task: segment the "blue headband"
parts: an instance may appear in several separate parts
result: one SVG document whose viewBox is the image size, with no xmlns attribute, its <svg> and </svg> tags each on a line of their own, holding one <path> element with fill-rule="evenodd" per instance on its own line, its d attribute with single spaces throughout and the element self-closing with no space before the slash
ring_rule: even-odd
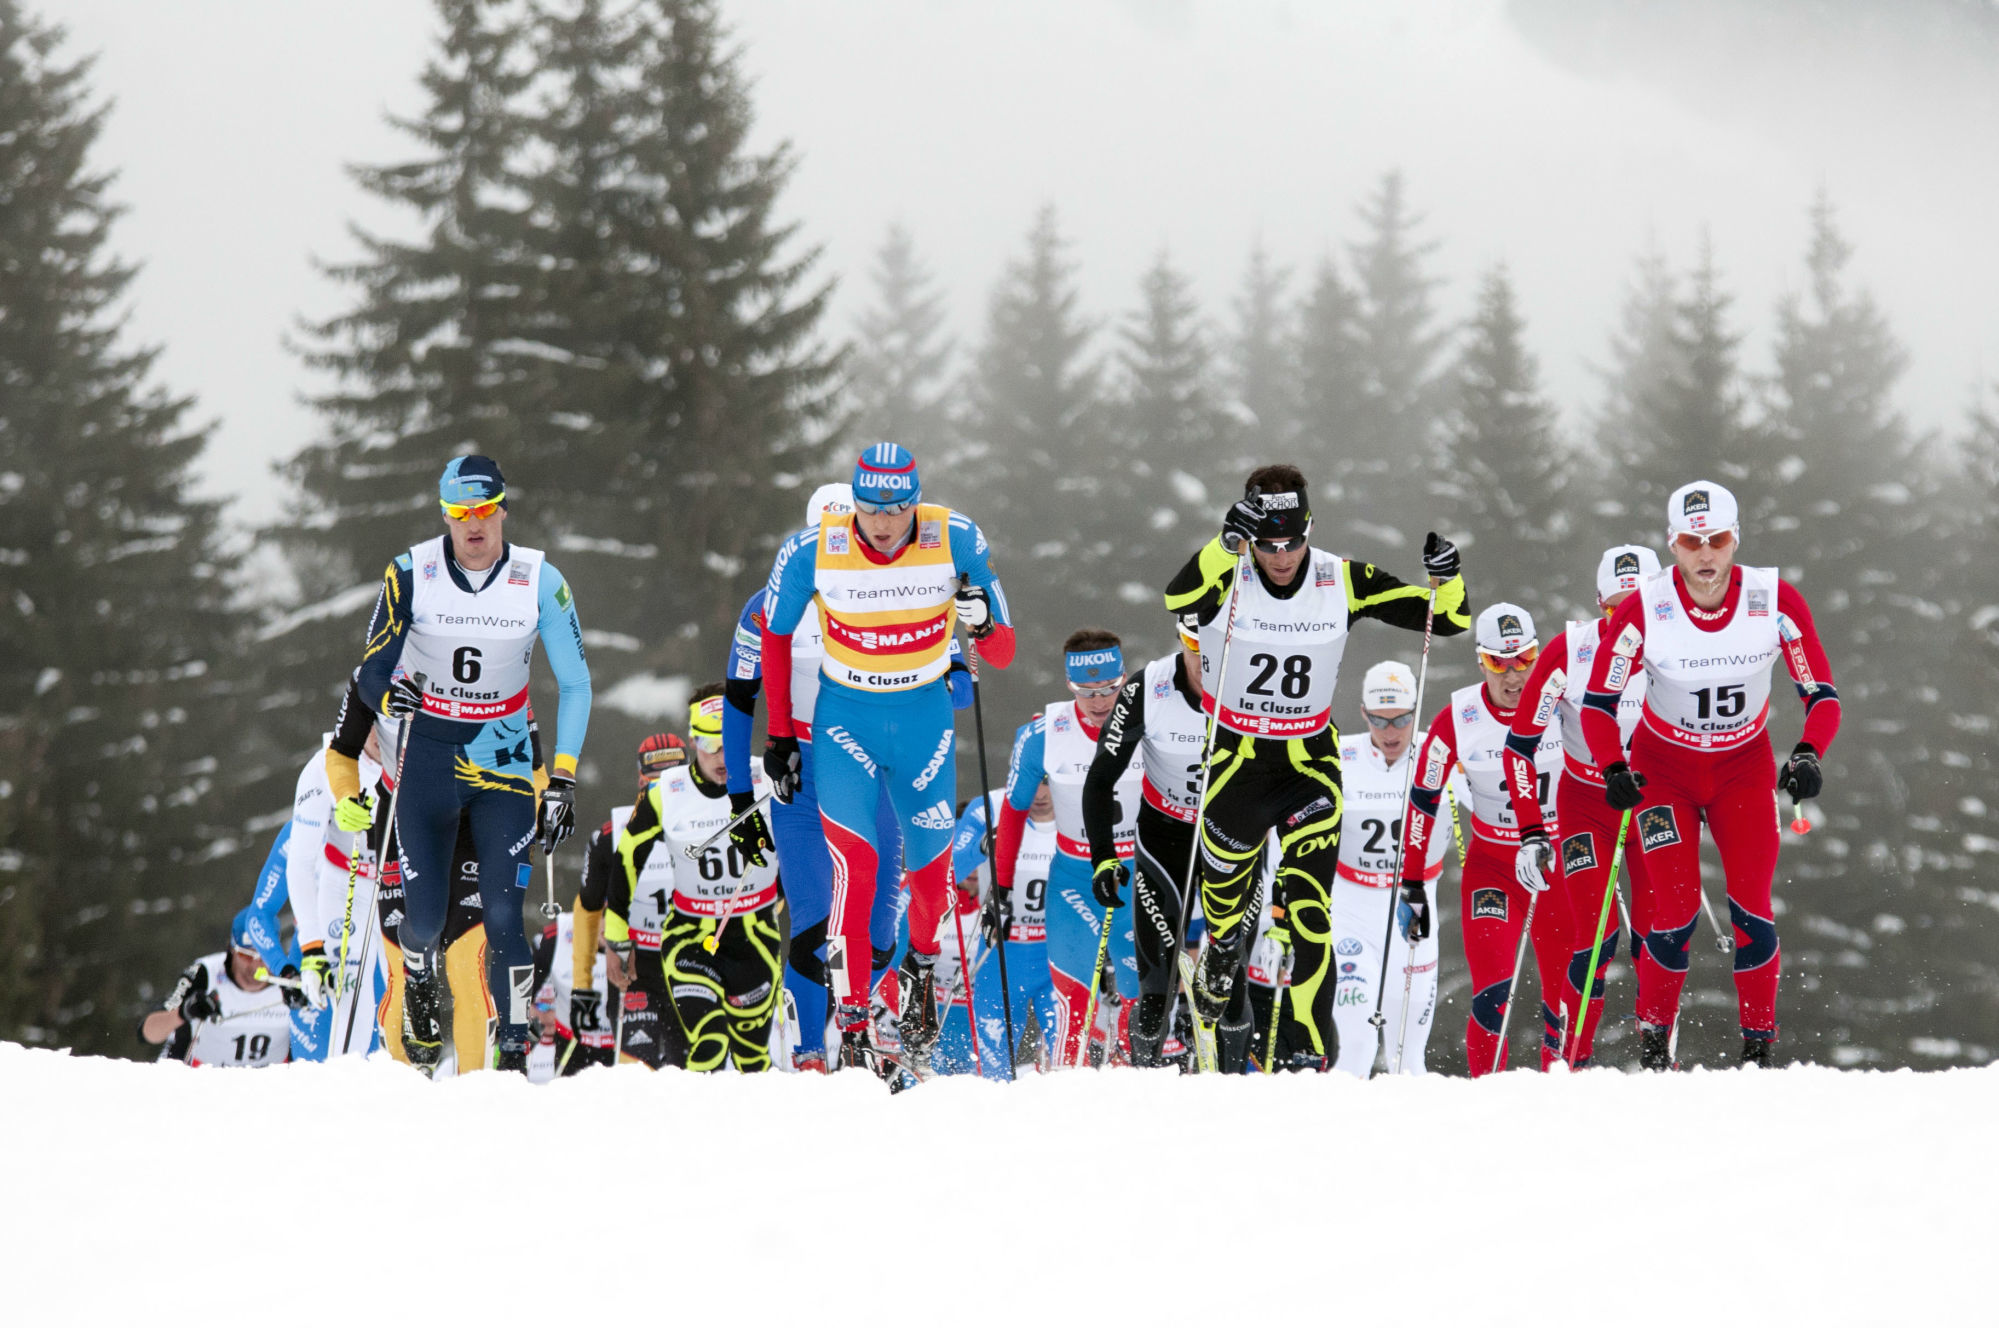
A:
<svg viewBox="0 0 1999 1328">
<path fill-rule="evenodd" d="M 1065 659 L 1065 673 L 1069 682 L 1086 686 L 1115 680 L 1124 677 L 1124 668 L 1120 647 L 1111 647 L 1067 652 Z"/>
</svg>

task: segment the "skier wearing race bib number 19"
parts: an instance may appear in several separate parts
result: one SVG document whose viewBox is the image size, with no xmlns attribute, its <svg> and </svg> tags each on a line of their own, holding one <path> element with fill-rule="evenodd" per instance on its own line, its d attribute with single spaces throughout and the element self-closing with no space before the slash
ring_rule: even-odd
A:
<svg viewBox="0 0 1999 1328">
<path fill-rule="evenodd" d="M 477 853 L 488 943 L 487 980 L 498 1014 L 498 1068 L 525 1071 L 535 966 L 521 915 L 524 892 L 533 877 L 527 851 L 538 835 L 546 853 L 573 831 L 576 768 L 591 706 L 590 680 L 571 591 L 541 551 L 505 543 L 506 491 L 497 463 L 477 455 L 454 458 L 440 476 L 439 501 L 448 534 L 421 542 L 389 563 L 357 682 L 362 695 L 379 713 L 411 718 L 396 812 L 405 907 L 400 933 L 405 976 L 403 1035 L 412 1065 L 434 1067 L 441 1050 L 437 946 L 450 902 L 452 854 L 461 812 L 468 816 Z M 560 688 L 555 753 L 537 818 L 528 685 L 536 640 L 544 645 Z M 359 792 L 342 786 L 343 772 L 328 761 L 336 799 Z"/>
<path fill-rule="evenodd" d="M 1800 801 L 1819 796 L 1820 762 L 1840 724 L 1841 708 L 1831 670 L 1803 596 L 1773 569 L 1735 565 L 1740 530 L 1736 497 L 1720 485 L 1702 479 L 1682 487 L 1668 499 L 1668 537 L 1676 566 L 1645 578 L 1612 618 L 1591 670 L 1582 717 L 1583 733 L 1603 776 L 1607 803 L 1617 811 L 1632 810 L 1628 848 L 1641 853 L 1650 875 L 1651 903 L 1638 969 L 1641 1067 L 1670 1069 L 1671 1038 L 1700 902 L 1699 828 L 1705 822 L 1722 859 L 1735 942 L 1734 965 L 1745 1064 L 1766 1064 L 1778 1029 L 1775 1009 L 1780 957 L 1770 893 L 1779 843 L 1775 791 Z M 1780 769 L 1766 735 L 1773 667 L 1782 656 L 1806 708 L 1802 737 Z M 1647 693 L 1626 761 L 1617 704 L 1633 670 L 1645 669 Z"/>
<path fill-rule="evenodd" d="M 1324 1069 L 1333 1042 L 1330 892 L 1337 859 L 1343 807 L 1338 741 L 1330 706 L 1351 625 L 1367 617 L 1419 633 L 1427 628 L 1434 593 L 1434 634 L 1455 635 L 1471 626 L 1457 548 L 1432 532 L 1423 555 L 1435 591 L 1309 546 L 1311 512 L 1304 477 L 1294 466 L 1272 464 L 1249 475 L 1244 496 L 1225 516 L 1222 533 L 1194 555 L 1166 589 L 1167 610 L 1197 615 L 1205 703 L 1216 727 L 1199 836 L 1201 901 L 1210 937 L 1194 986 L 1196 1014 L 1209 1027 L 1230 1010 L 1226 1027 L 1242 1029 L 1240 1053 L 1225 1050 L 1224 1059 L 1246 1060 L 1249 1022 L 1240 978 L 1257 917 L 1248 910 L 1254 867 L 1267 832 L 1276 828 L 1283 848 L 1275 888 L 1293 943 L 1293 971 L 1285 1018 L 1293 1069 Z M 1237 586 L 1238 556 L 1245 541 L 1252 548 L 1251 575 Z"/>
<path fill-rule="evenodd" d="M 820 687 L 812 722 L 818 798 L 833 862 L 833 896 L 825 965 L 848 1065 L 878 1059 L 867 1041 L 871 915 L 880 847 L 874 838 L 877 803 L 884 785 L 901 824 L 910 897 L 910 954 L 903 1008 L 918 1013 L 903 1042 L 918 1059 L 935 1030 L 933 990 L 938 921 L 944 916 L 956 817 L 955 731 L 947 678 L 953 625 L 963 618 L 985 662 L 1004 669 L 1013 659 L 1014 640 L 1003 592 L 988 562 L 988 542 L 971 519 L 944 506 L 923 503 L 915 458 L 897 444 L 882 442 L 865 450 L 852 473 L 854 515 L 824 520 L 809 547 L 783 546 L 769 582 L 761 662 L 769 709 L 764 764 L 779 798 L 787 801 L 800 788 L 802 763 L 791 689 L 792 635 L 816 602 L 825 634 Z"/>
</svg>

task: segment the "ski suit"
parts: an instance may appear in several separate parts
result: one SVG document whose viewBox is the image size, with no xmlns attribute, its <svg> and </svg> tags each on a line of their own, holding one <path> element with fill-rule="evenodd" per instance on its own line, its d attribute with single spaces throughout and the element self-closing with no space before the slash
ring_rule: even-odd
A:
<svg viewBox="0 0 1999 1328">
<path fill-rule="evenodd" d="M 1512 721 L 1505 762 L 1516 819 L 1522 830 L 1540 824 L 1539 772 L 1533 762 L 1550 727 L 1560 737 L 1565 759 L 1554 799 L 1561 838 L 1551 839 L 1555 852 L 1550 892 L 1561 892 L 1575 924 L 1562 998 L 1571 1015 L 1583 1007 L 1582 986 L 1588 978 L 1591 950 L 1598 950 L 1597 968 L 1585 1020 L 1571 1032 L 1569 1051 L 1577 1068 L 1590 1064 L 1594 1037 L 1604 1009 L 1605 969 L 1619 947 L 1622 928 L 1613 902 L 1599 949 L 1596 930 L 1604 905 L 1622 817 L 1605 803 L 1603 778 L 1584 739 L 1582 720 L 1584 694 L 1596 653 L 1602 646 L 1608 619 L 1573 621 L 1540 653 Z M 1618 703 L 1619 732 L 1626 749 L 1639 720 L 1645 689 L 1645 674 L 1638 669 L 1627 679 Z M 1649 878 L 1642 855 L 1632 850 L 1622 860 L 1632 879 L 1631 903 L 1634 931 L 1642 934 L 1649 907 Z M 1633 961 L 1638 938 L 1632 937 Z"/>
<path fill-rule="evenodd" d="M 182 1024 L 159 1050 L 160 1060 L 180 1060 L 191 1066 L 252 1068 L 281 1063 L 290 1059 L 290 1023 L 282 989 L 273 983 L 254 993 L 238 987 L 229 974 L 226 951 L 200 957 L 186 968 L 162 1008 L 176 1010 L 191 992 L 211 991 L 221 1008 L 215 1017 Z"/>
<path fill-rule="evenodd" d="M 528 1075 L 531 1082 L 544 1082 L 560 1076 L 573 1075 L 590 1066 L 608 1062 L 611 1038 L 608 1028 L 583 1030 L 571 1027 L 568 1021 L 574 984 L 570 959 L 575 945 L 575 913 L 566 910 L 545 926 L 535 948 L 536 973 L 541 977 L 534 1004 L 544 1015 L 543 1033 L 529 1056 Z M 611 995 L 604 956 L 598 951 L 588 985 L 600 995 L 599 1009 L 609 1018 Z"/>
<path fill-rule="evenodd" d="M 1229 604 L 1238 562 L 1216 537 L 1194 555 L 1166 589 L 1166 608 L 1176 614 L 1194 613 L 1199 621 L 1204 703 L 1218 728 L 1207 772 L 1208 799 L 1200 830 L 1201 905 L 1211 939 L 1238 976 L 1254 933 L 1255 913 L 1249 913 L 1253 868 L 1268 830 L 1277 829 L 1282 849 L 1275 889 L 1293 940 L 1292 999 L 1285 1003 L 1284 1026 L 1295 1055 L 1324 1059 L 1333 1053 L 1331 885 L 1335 874 L 1344 811 L 1337 734 L 1330 705 L 1351 626 L 1367 618 L 1421 633 L 1434 592 L 1434 634 L 1447 638 L 1471 627 L 1462 575 L 1432 591 L 1314 547 L 1289 585 L 1275 585 L 1257 564 L 1238 594 L 1231 637 Z M 1223 674 L 1224 638 L 1231 641 Z"/>
<path fill-rule="evenodd" d="M 487 981 L 498 1017 L 497 1044 L 504 1050 L 525 1050 L 530 1038 L 526 1014 L 534 992 L 532 954 L 521 917 L 524 894 L 533 877 L 528 848 L 535 840 L 537 795 L 530 737 L 529 683 L 535 642 L 543 643 L 560 690 L 553 772 L 573 779 L 588 720 L 592 694 L 579 621 L 567 583 L 539 550 L 507 544 L 489 570 L 469 574 L 456 564 L 446 535 L 417 544 L 389 564 L 371 622 L 357 686 L 371 708 L 383 714 L 394 677 L 424 677 L 422 709 L 409 720 L 397 830 L 405 903 L 398 937 L 406 958 L 431 963 L 444 930 L 451 898 L 452 852 L 461 816 L 467 817 L 476 849 L 487 929 Z"/>
<path fill-rule="evenodd" d="M 375 858 L 368 845 L 368 833 L 343 833 L 332 823 L 334 800 L 325 756 L 326 735 L 321 750 L 304 764 L 296 784 L 286 862 L 286 882 L 299 945 L 304 953 L 322 949 L 332 963 L 333 990 L 324 1009 L 299 1011 L 300 1040 L 293 1051 L 294 1059 L 318 1061 L 345 1054 L 365 1055 L 383 1045 L 375 1015 L 386 991 L 385 959 L 377 919 Z M 359 760 L 362 786 L 373 790 L 384 783 L 383 771 L 365 755 Z M 351 916 L 348 911 L 347 885 L 350 861 L 356 862 Z M 381 803 L 377 816 L 386 817 L 386 803 Z"/>
<path fill-rule="evenodd" d="M 274 839 L 258 877 L 249 908 L 253 915 L 250 927 L 251 937 L 268 972 L 281 975 L 288 967 L 295 975 L 302 958 L 296 933 L 288 943 L 283 937 L 281 912 L 289 904 L 288 876 L 288 849 L 292 826 L 287 820 Z M 329 1010 L 316 1010 L 289 1002 L 291 1057 L 302 1060 L 300 1049 L 308 1045 L 324 1048 Z"/>
<path fill-rule="evenodd" d="M 909 540 L 891 555 L 870 547 L 852 517 L 831 518 L 790 538 L 779 550 L 769 582 L 761 654 L 772 737 L 799 737 L 792 683 L 794 636 L 815 604 L 824 634 L 818 693 L 810 723 L 815 747 L 815 784 L 833 872 L 826 968 L 833 1000 L 854 1006 L 866 1001 L 866 984 L 849 978 L 872 967 L 871 924 L 882 845 L 873 827 L 884 788 L 900 825 L 910 898 L 910 936 L 917 951 L 933 955 L 950 881 L 950 844 L 956 821 L 953 715 L 946 679 L 961 576 L 988 592 L 994 628 L 978 648 L 996 668 L 1010 664 L 1015 644 L 1003 592 L 988 563 L 988 542 L 971 519 L 940 505 L 914 506 Z"/>
<path fill-rule="evenodd" d="M 1734 567 L 1723 604 L 1712 613 L 1696 607 L 1674 566 L 1646 578 L 1613 614 L 1590 671 L 1582 717 L 1583 733 L 1598 768 L 1624 757 L 1618 706 L 1629 674 L 1642 666 L 1647 680 L 1640 722 L 1630 740 L 1629 765 L 1648 779 L 1629 831 L 1650 876 L 1650 901 L 1638 971 L 1638 1014 L 1642 1023 L 1667 1028 L 1675 1021 L 1688 964 L 1688 947 L 1700 908 L 1699 839 L 1703 822 L 1714 839 L 1725 870 L 1741 1031 L 1745 1039 L 1774 1040 L 1781 955 L 1770 896 L 1779 843 L 1775 761 L 1767 733 L 1773 667 L 1782 656 L 1806 708 L 1802 740 L 1824 756 L 1840 725 L 1841 707 L 1830 667 L 1804 597 L 1772 568 Z"/>
<path fill-rule="evenodd" d="M 950 993 L 930 1063 L 937 1073 L 971 1073 L 979 1067 L 987 1079 L 1010 1079 L 1005 1050 L 1007 1013 L 1002 1010 L 1000 969 L 986 944 L 975 904 L 955 919 L 948 913 L 939 925 L 940 952 L 934 979 L 940 1002 Z M 1007 933 L 1007 975 L 1012 987 L 1011 1016 L 1015 1037 L 1024 1044 L 1030 1027 L 1038 1027 L 1042 1061 L 1058 1042 L 1061 1028 L 1047 956 L 1047 910 L 1050 869 L 1057 845 L 1054 821 L 1028 818 L 1022 830 L 1014 857 L 1013 918 Z M 987 897 L 992 884 L 982 847 L 987 821 L 976 798 L 962 812 L 953 841 L 954 875 L 962 886 L 977 876 L 979 904 Z M 977 1057 L 972 1053 L 970 1009 L 958 959 L 956 924 L 963 923 L 969 961 L 975 970 L 970 992 L 976 1008 L 980 1042 Z"/>
</svg>

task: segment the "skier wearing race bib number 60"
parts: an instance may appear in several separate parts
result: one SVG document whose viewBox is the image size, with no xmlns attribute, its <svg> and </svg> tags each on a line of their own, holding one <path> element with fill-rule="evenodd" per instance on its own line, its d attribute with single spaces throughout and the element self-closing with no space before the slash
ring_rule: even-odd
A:
<svg viewBox="0 0 1999 1328">
<path fill-rule="evenodd" d="M 1333 1043 L 1330 890 L 1336 868 L 1343 804 L 1337 734 L 1330 707 L 1351 625 L 1370 618 L 1419 633 L 1429 624 L 1434 593 L 1434 634 L 1455 636 L 1471 626 L 1457 548 L 1432 532 L 1423 559 L 1435 591 L 1310 546 L 1311 512 L 1303 475 L 1292 465 L 1271 465 L 1251 473 L 1219 536 L 1200 550 L 1166 588 L 1167 610 L 1197 615 L 1205 702 L 1215 727 L 1199 835 L 1201 900 L 1210 939 L 1193 986 L 1197 1015 L 1209 1027 L 1245 995 L 1239 980 L 1257 918 L 1247 910 L 1255 863 L 1267 832 L 1276 829 L 1283 848 L 1275 888 L 1293 943 L 1293 976 L 1286 1008 L 1290 1068 L 1323 1069 Z M 1245 541 L 1251 546 L 1251 575 L 1237 586 L 1238 556 Z"/>
<path fill-rule="evenodd" d="M 1590 673 L 1582 717 L 1583 733 L 1604 780 L 1604 797 L 1615 811 L 1630 810 L 1629 847 L 1641 854 L 1650 874 L 1651 899 L 1638 969 L 1641 1067 L 1670 1069 L 1672 1031 L 1688 966 L 1688 947 L 1700 907 L 1699 827 L 1705 823 L 1721 855 L 1735 943 L 1734 968 L 1745 1064 L 1766 1064 L 1778 1030 L 1775 1007 L 1780 957 L 1770 893 L 1779 843 L 1775 795 L 1780 789 L 1799 801 L 1819 796 L 1821 758 L 1838 730 L 1842 707 L 1805 598 L 1773 569 L 1735 565 L 1740 533 L 1736 498 L 1719 484 L 1703 480 L 1683 486 L 1668 499 L 1668 535 L 1675 566 L 1645 578 L 1611 618 Z M 1773 667 L 1782 656 L 1806 708 L 1801 740 L 1779 768 L 1766 735 Z M 1626 761 L 1618 721 L 1618 701 L 1633 670 L 1645 669 L 1647 693 Z"/>
<path fill-rule="evenodd" d="M 571 591 L 541 551 L 505 542 L 506 492 L 499 466 L 477 455 L 452 459 L 439 480 L 439 502 L 448 534 L 420 542 L 390 562 L 371 622 L 357 684 L 365 701 L 380 713 L 410 718 L 396 812 L 406 913 L 399 929 L 405 975 L 403 1038 L 411 1063 L 428 1070 L 442 1053 L 437 948 L 450 902 L 453 848 L 461 814 L 469 818 L 487 927 L 487 980 L 497 1011 L 497 1067 L 525 1071 L 535 984 L 533 956 L 522 920 L 523 893 L 533 877 L 527 851 L 538 835 L 547 853 L 573 830 L 576 769 L 591 706 L 590 680 Z M 530 732 L 529 678 L 536 640 L 543 643 L 560 689 L 555 750 L 538 818 Z M 328 760 L 336 798 L 345 801 L 360 790 L 344 786 L 345 772 Z"/>
</svg>

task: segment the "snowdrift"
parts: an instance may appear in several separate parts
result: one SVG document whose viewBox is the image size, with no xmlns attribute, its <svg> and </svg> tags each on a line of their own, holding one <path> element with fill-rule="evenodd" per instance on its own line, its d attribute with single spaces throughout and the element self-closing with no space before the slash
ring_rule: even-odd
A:
<svg viewBox="0 0 1999 1328">
<path fill-rule="evenodd" d="M 1106 1323 L 1135 1326 L 1298 1322 L 1343 1324 L 1893 1323 L 1937 1310 L 1984 1322 L 1999 1165 L 1999 1068 L 1878 1074 L 1816 1068 L 1638 1077 L 1607 1070 L 1549 1078 L 1519 1071 L 1495 1079 L 1195 1078 L 1131 1071 L 1062 1074 L 1009 1085 L 942 1079 L 894 1099 L 866 1075 L 701 1077 L 626 1067 L 539 1087 L 497 1073 L 432 1084 L 382 1058 L 244 1072 L 80 1058 L 0 1043 L 0 1121 L 9 1145 L 1 1231 L 12 1323 L 222 1323 L 241 1316 L 320 1322 L 821 1324 Z"/>
</svg>

